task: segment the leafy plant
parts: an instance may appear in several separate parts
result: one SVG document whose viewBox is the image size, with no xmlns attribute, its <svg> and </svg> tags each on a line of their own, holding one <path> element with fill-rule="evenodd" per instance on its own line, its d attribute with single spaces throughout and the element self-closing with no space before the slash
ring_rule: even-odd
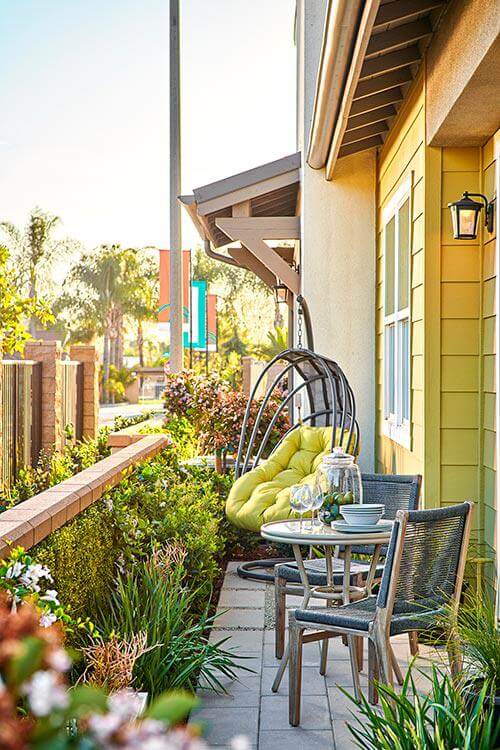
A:
<svg viewBox="0 0 500 750">
<path fill-rule="evenodd" d="M 497 615 L 494 600 L 486 595 L 480 596 L 469 593 L 459 608 L 456 617 L 452 607 L 448 608 L 444 625 L 449 638 L 455 642 L 461 653 L 463 664 L 464 678 L 474 683 L 486 682 L 496 695 L 500 695 L 500 632 L 498 628 Z M 451 648 L 455 645 L 452 641 Z"/>
<path fill-rule="evenodd" d="M 82 678 L 87 683 L 104 688 L 111 693 L 130 688 L 133 682 L 133 672 L 136 661 L 142 655 L 147 652 L 147 634 L 143 632 L 133 635 L 129 638 L 121 638 L 113 633 L 107 640 L 99 636 L 90 646 L 83 648 L 84 655 L 87 666 Z"/>
<path fill-rule="evenodd" d="M 25 297 L 19 290 L 15 274 L 9 264 L 9 254 L 6 246 L 0 245 L 0 350 L 5 354 L 11 354 L 17 351 L 22 351 L 25 341 L 30 339 L 31 337 L 25 322 L 35 318 L 43 324 L 51 322 L 53 318 L 48 307 L 33 296 Z"/>
<path fill-rule="evenodd" d="M 267 335 L 267 340 L 264 344 L 260 344 L 254 347 L 252 351 L 253 355 L 264 361 L 270 361 L 275 356 L 288 348 L 288 336 L 287 329 L 282 327 L 276 327 L 274 331 L 270 331 Z"/>
<path fill-rule="evenodd" d="M 184 692 L 165 694 L 152 703 L 144 715 L 139 717 L 140 706 L 138 696 L 126 691 L 119 692 L 109 697 L 100 689 L 87 685 L 80 685 L 70 689 L 66 675 L 71 666 L 71 659 L 62 646 L 60 633 L 52 627 L 44 629 L 39 626 L 38 613 L 29 605 L 12 614 L 7 603 L 0 597 L 0 642 L 9 646 L 0 651 L 0 683 L 2 687 L 2 699 L 0 703 L 0 745 L 3 750 L 65 750 L 117 750 L 133 750 L 139 747 L 154 747 L 158 748 L 181 747 L 187 750 L 201 750 L 199 740 L 185 727 L 177 726 L 196 704 L 196 699 Z"/>
<path fill-rule="evenodd" d="M 488 703 L 488 692 L 486 684 L 476 699 L 472 700 L 462 685 L 455 685 L 450 677 L 433 665 L 428 694 L 423 696 L 418 693 L 410 668 L 407 674 L 400 693 L 386 685 L 377 685 L 381 707 L 372 707 L 363 695 L 359 709 L 361 716 L 355 716 L 356 724 L 347 724 L 358 746 L 366 750 L 496 750 L 500 736 L 500 726 L 495 726 L 492 706 Z"/>
<path fill-rule="evenodd" d="M 97 439 L 93 440 L 85 439 L 75 444 L 67 444 L 61 452 L 53 451 L 42 451 L 35 467 L 27 466 L 21 469 L 17 480 L 12 487 L 4 489 L 0 494 L 0 510 L 3 510 L 31 497 L 61 482 L 109 455 L 110 451 L 107 442 L 108 429 L 100 429 Z"/>
<path fill-rule="evenodd" d="M 119 415 L 114 418 L 113 431 L 118 431 L 143 422 L 149 420 L 153 416 L 154 412 L 152 410 L 148 411 L 145 411 L 138 414 L 127 416 Z"/>
<path fill-rule="evenodd" d="M 137 686 L 154 696 L 167 689 L 183 686 L 194 690 L 200 674 L 211 687 L 222 689 L 219 675 L 234 677 L 237 666 L 234 661 L 234 655 L 222 648 L 224 642 L 210 643 L 208 637 L 214 618 L 209 616 L 206 610 L 199 616 L 193 616 L 193 603 L 197 591 L 187 587 L 186 573 L 183 565 L 186 553 L 180 545 L 174 544 L 154 551 L 149 560 L 140 564 L 131 571 L 120 575 L 108 608 L 102 612 L 101 624 L 103 632 L 119 633 L 122 638 L 131 638 L 135 633 L 143 632 L 147 633 L 147 644 L 150 650 L 138 658 L 134 671 Z"/>
</svg>

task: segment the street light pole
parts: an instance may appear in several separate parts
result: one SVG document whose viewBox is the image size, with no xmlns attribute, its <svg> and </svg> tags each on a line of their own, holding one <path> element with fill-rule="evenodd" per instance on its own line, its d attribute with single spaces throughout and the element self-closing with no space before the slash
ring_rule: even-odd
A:
<svg viewBox="0 0 500 750">
<path fill-rule="evenodd" d="M 177 198 L 180 192 L 181 186 L 180 75 L 180 40 L 179 17 L 179 0 L 169 0 L 170 32 L 169 59 L 170 71 L 170 228 L 170 368 L 172 372 L 179 372 L 183 366 L 183 340 L 182 325 L 183 321 L 181 224 L 180 207 Z"/>
</svg>

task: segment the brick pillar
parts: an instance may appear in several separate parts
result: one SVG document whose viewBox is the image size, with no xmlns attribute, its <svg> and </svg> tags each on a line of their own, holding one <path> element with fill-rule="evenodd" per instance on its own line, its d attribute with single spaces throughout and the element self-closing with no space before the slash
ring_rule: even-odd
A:
<svg viewBox="0 0 500 750">
<path fill-rule="evenodd" d="M 41 415 L 42 429 L 42 448 L 61 450 L 62 446 L 62 401 L 61 367 L 60 363 L 62 350 L 60 341 L 30 341 L 25 344 L 24 353 L 25 359 L 42 362 L 42 383 L 41 387 L 42 395 Z"/>
<path fill-rule="evenodd" d="M 70 348 L 70 360 L 83 363 L 83 436 L 92 439 L 97 436 L 98 427 L 99 405 L 99 373 L 98 356 L 94 345 L 72 345 Z"/>
</svg>

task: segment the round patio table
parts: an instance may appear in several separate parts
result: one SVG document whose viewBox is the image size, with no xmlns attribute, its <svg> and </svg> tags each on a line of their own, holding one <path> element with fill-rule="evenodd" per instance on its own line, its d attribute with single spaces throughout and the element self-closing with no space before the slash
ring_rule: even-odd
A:
<svg viewBox="0 0 500 750">
<path fill-rule="evenodd" d="M 260 532 L 263 538 L 274 542 L 291 544 L 304 591 L 301 609 L 306 609 L 311 598 L 319 598 L 327 601 L 327 606 L 336 602 L 344 604 L 370 595 L 373 584 L 382 546 L 390 541 L 391 531 L 383 532 L 361 533 L 341 532 L 321 524 L 311 524 L 310 519 L 302 521 L 297 520 L 277 521 L 264 524 Z M 327 586 L 312 586 L 308 579 L 301 550 L 305 546 L 323 548 L 325 553 Z M 362 586 L 351 585 L 351 548 L 360 545 L 373 545 L 374 549 L 366 578 Z M 343 562 L 343 586 L 334 586 L 334 575 L 340 572 L 335 569 L 334 561 L 338 556 L 340 547 L 344 547 Z M 289 648 L 288 643 L 272 687 L 273 692 L 277 691 L 288 662 Z M 349 636 L 348 641 L 352 659 L 355 649 L 353 637 Z"/>
</svg>

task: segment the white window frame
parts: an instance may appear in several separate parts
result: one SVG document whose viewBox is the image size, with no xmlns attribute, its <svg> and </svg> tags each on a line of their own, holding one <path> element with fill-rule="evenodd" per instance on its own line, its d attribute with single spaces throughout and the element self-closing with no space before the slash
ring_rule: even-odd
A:
<svg viewBox="0 0 500 750">
<path fill-rule="evenodd" d="M 384 390 L 383 405 L 383 433 L 394 442 L 409 450 L 411 449 L 411 345 L 412 339 L 411 298 L 412 226 L 412 175 L 409 175 L 400 186 L 383 210 L 384 280 L 383 311 L 384 315 L 383 324 L 383 386 Z M 402 310 L 398 310 L 399 290 L 399 212 L 406 201 L 409 201 L 408 244 L 408 306 Z M 394 312 L 387 316 L 385 309 L 387 294 L 387 239 L 386 229 L 391 219 L 394 219 L 394 282 Z M 408 392 L 409 418 L 403 418 L 403 396 L 401 384 L 403 366 L 401 341 L 398 332 L 398 323 L 408 321 L 408 350 L 407 354 Z M 390 367 L 387 357 L 387 332 L 390 326 L 394 326 L 394 389 L 395 411 L 389 413 L 388 400 Z"/>
</svg>

